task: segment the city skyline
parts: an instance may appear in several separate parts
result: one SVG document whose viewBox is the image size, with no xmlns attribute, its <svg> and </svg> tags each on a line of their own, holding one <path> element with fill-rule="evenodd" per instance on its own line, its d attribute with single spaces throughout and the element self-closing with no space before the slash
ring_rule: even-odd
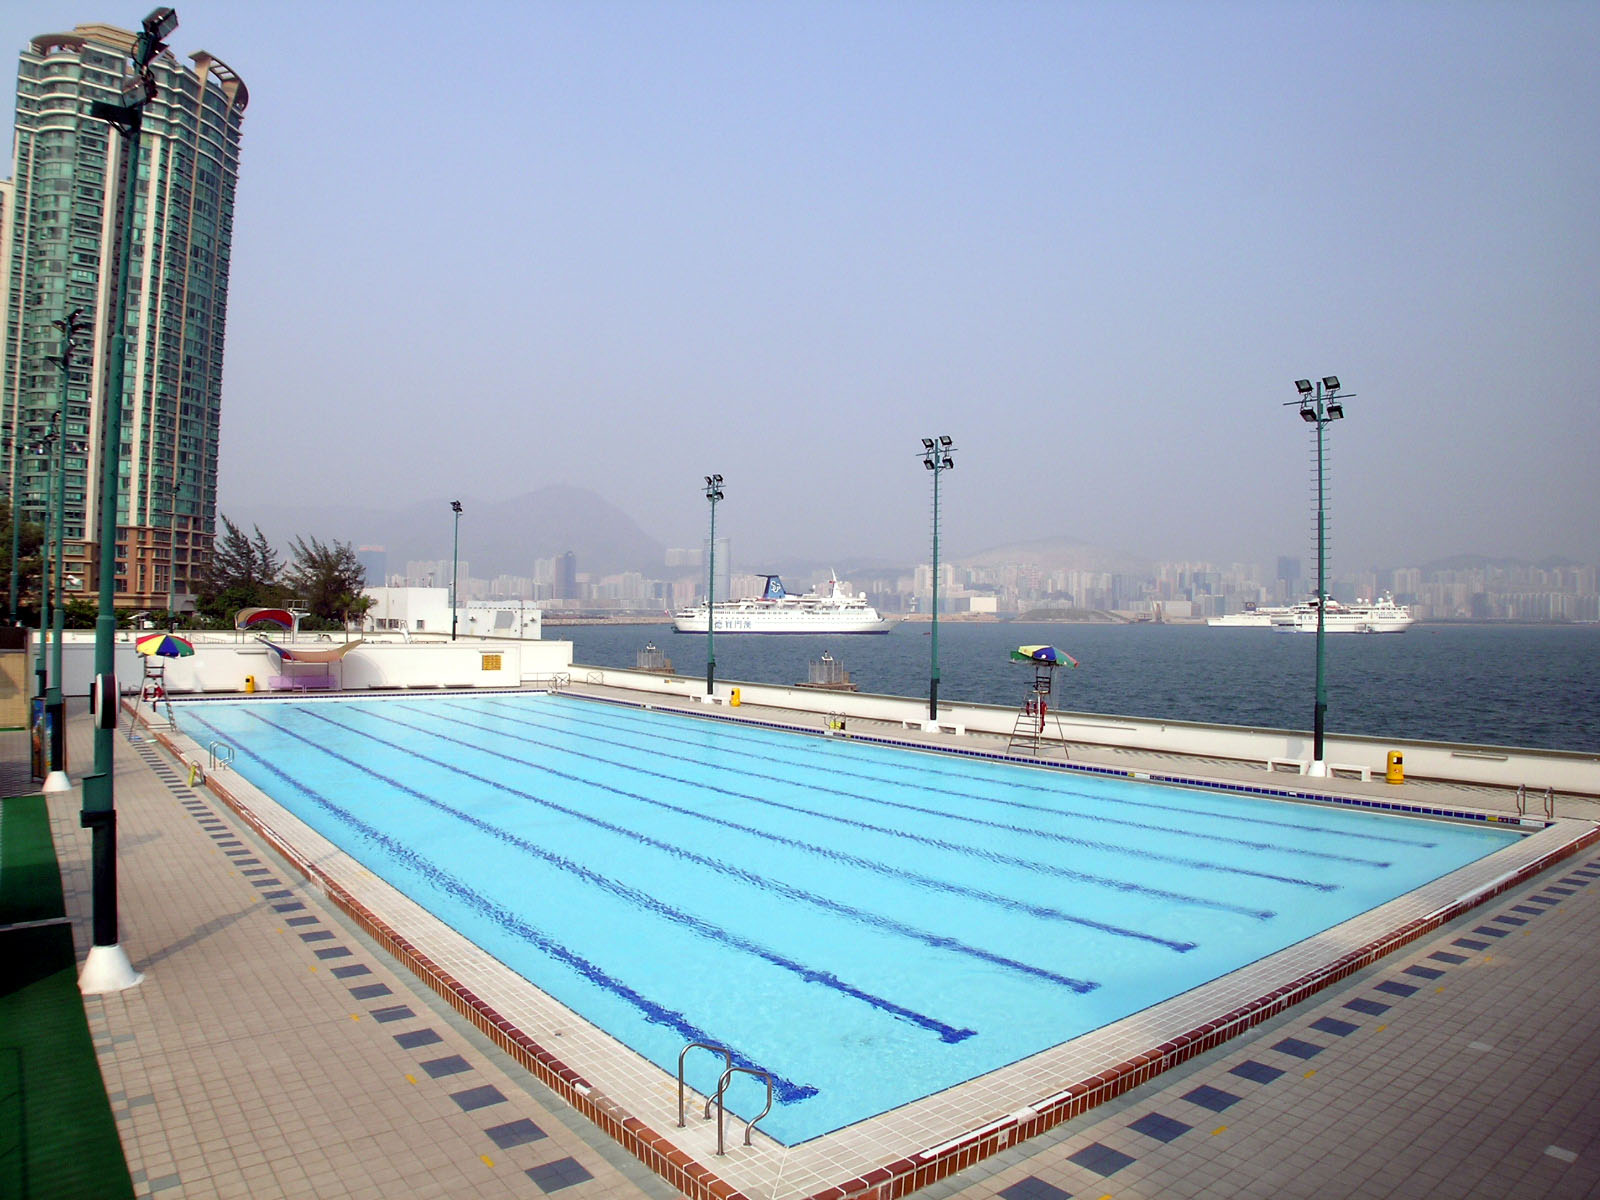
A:
<svg viewBox="0 0 1600 1200">
<path fill-rule="evenodd" d="M 920 438 L 949 432 L 961 448 L 944 486 L 943 537 L 951 550 L 1068 534 L 1147 556 L 1227 561 L 1309 545 L 1308 439 L 1291 406 L 1296 378 L 1338 374 L 1353 395 L 1332 431 L 1329 507 L 1336 561 L 1373 563 L 1450 555 L 1600 558 L 1600 536 L 1587 516 L 1593 439 L 1583 392 L 1600 249 L 1587 202 L 1597 189 L 1600 12 L 1574 3 L 1522 7 L 983 5 L 466 5 L 442 25 L 417 6 L 216 3 L 182 11 L 174 52 L 213 49 L 251 83 L 251 159 L 234 248 L 219 486 L 222 512 L 356 495 L 379 507 L 431 492 L 505 500 L 547 480 L 602 487 L 669 546 L 703 537 L 702 473 L 726 477 L 718 531 L 777 558 L 909 557 L 929 541 Z M 131 27 L 140 17 L 45 0 L 0 17 L 10 46 L 96 18 Z"/>
</svg>

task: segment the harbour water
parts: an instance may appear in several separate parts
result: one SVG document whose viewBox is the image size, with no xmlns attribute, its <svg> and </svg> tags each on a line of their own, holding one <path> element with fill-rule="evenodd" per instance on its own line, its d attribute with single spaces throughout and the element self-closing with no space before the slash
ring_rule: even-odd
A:
<svg viewBox="0 0 1600 1200">
<path fill-rule="evenodd" d="M 1358 735 L 1595 752 L 1600 740 L 1600 626 L 1420 625 L 1403 634 L 1327 638 L 1328 730 Z M 1080 660 L 1081 667 L 1057 672 L 1055 705 L 1066 710 L 1273 728 L 1310 729 L 1314 693 L 1316 638 L 1249 629 L 1219 629 L 1195 625 L 1074 625 L 940 621 L 940 699 L 1008 705 L 1019 704 L 1032 678 L 1029 668 L 1008 661 L 1008 651 L 1022 644 L 1052 643 Z M 926 697 L 930 673 L 930 625 L 906 621 L 885 636 L 719 636 L 715 643 L 718 680 L 792 684 L 806 680 L 808 663 L 830 651 L 864 692 Z M 547 628 L 547 636 L 574 642 L 574 663 L 632 668 L 637 652 L 653 641 L 683 676 L 705 678 L 706 637 L 674 633 L 669 626 L 568 626 Z"/>
</svg>

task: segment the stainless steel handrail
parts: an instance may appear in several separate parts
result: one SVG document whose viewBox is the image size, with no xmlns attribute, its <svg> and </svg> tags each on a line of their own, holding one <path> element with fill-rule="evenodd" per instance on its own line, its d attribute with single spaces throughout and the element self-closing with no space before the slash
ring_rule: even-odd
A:
<svg viewBox="0 0 1600 1200">
<path fill-rule="evenodd" d="M 678 1063 L 678 1127 L 685 1127 L 684 1105 L 685 1091 L 684 1060 L 689 1051 L 696 1048 L 703 1048 L 722 1055 L 729 1070 L 734 1069 L 731 1051 L 724 1046 L 703 1041 L 691 1041 L 680 1052 Z M 709 1117 L 710 1100 L 708 1098 L 706 1116 Z"/>
</svg>

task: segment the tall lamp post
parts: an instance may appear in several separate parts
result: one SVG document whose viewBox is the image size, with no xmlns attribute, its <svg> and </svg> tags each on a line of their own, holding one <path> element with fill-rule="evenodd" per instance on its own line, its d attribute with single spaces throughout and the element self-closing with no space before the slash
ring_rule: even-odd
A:
<svg viewBox="0 0 1600 1200">
<path fill-rule="evenodd" d="M 940 481 L 942 473 L 954 466 L 952 454 L 955 448 L 949 435 L 941 435 L 937 438 L 922 438 L 924 467 L 933 472 L 932 543 L 932 587 L 931 668 L 929 702 L 929 722 L 937 722 L 938 691 L 940 678 L 938 650 L 939 529 L 940 509 Z"/>
<path fill-rule="evenodd" d="M 64 587 L 65 469 L 69 443 L 66 435 L 70 378 L 77 341 L 87 324 L 79 307 L 53 323 L 62 332 L 61 353 L 55 360 L 61 372 L 61 389 L 59 406 L 60 434 L 55 465 L 54 546 L 55 565 L 52 656 L 50 682 L 46 696 L 45 709 L 51 730 L 51 771 L 42 788 L 47 793 L 71 789 L 66 772 L 66 749 L 63 680 L 63 643 L 65 618 Z"/>
<path fill-rule="evenodd" d="M 452 579 L 450 599 L 452 612 L 451 633 L 452 641 L 456 640 L 457 630 L 457 579 L 459 543 L 459 524 L 463 509 L 460 500 L 451 500 L 451 506 L 454 516 L 454 533 L 452 567 Z"/>
<path fill-rule="evenodd" d="M 1325 719 L 1327 704 L 1325 664 L 1325 615 L 1328 597 L 1326 584 L 1325 431 L 1328 424 L 1344 417 L 1339 378 L 1328 375 L 1314 385 L 1307 379 L 1296 380 L 1297 399 L 1286 403 L 1297 405 L 1302 419 L 1315 427 L 1317 573 L 1317 614 L 1315 696 L 1313 719 L 1313 760 L 1308 770 L 1310 776 L 1325 777 L 1327 773 L 1324 745 Z"/>
<path fill-rule="evenodd" d="M 51 471 L 55 455 L 55 448 L 60 439 L 59 417 L 52 417 L 50 430 L 28 448 L 32 453 L 45 459 L 45 518 L 40 550 L 39 642 L 36 662 L 37 698 L 40 703 L 45 703 L 48 689 L 48 663 L 50 620 L 50 560 L 53 498 Z"/>
<path fill-rule="evenodd" d="M 144 105 L 156 95 L 157 85 L 149 64 L 166 48 L 164 40 L 179 24 L 175 10 L 160 6 L 144 17 L 131 54 L 132 72 L 125 82 L 121 105 L 95 101 L 89 114 L 118 129 L 124 189 L 119 214 L 121 229 L 117 279 L 109 321 L 111 329 L 105 401 L 102 412 L 98 599 L 94 664 L 94 771 L 83 779 L 82 825 L 91 830 L 92 946 L 79 978 L 80 990 L 86 994 L 115 993 L 140 982 L 118 940 L 115 849 L 116 839 L 113 769 L 114 737 L 120 700 L 114 673 L 115 597 L 122 420 L 130 269 L 138 184 L 138 152 Z"/>
<path fill-rule="evenodd" d="M 705 475 L 704 491 L 710 506 L 710 529 L 708 547 L 707 634 L 707 656 L 706 693 L 708 697 L 713 694 L 715 671 L 714 644 L 715 516 L 716 504 L 724 498 L 722 475 Z"/>
</svg>

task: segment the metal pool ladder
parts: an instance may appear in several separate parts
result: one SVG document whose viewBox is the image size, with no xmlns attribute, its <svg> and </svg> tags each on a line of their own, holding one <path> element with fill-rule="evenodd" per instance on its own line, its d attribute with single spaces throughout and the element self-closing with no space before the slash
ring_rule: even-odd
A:
<svg viewBox="0 0 1600 1200">
<path fill-rule="evenodd" d="M 766 1105 L 758 1115 L 747 1123 L 744 1138 L 744 1146 L 752 1145 L 752 1132 L 758 1122 L 770 1113 L 773 1101 L 773 1078 L 770 1072 L 761 1069 L 734 1065 L 731 1051 L 726 1046 L 702 1041 L 689 1042 L 680 1053 L 678 1067 L 678 1126 L 685 1127 L 684 1099 L 685 1095 L 684 1060 L 690 1049 L 702 1048 L 724 1056 L 725 1066 L 713 1095 L 707 1098 L 702 1118 L 709 1119 L 712 1105 L 717 1107 L 717 1156 L 725 1155 L 724 1116 L 723 1096 L 734 1073 L 742 1073 L 765 1079 L 767 1091 Z"/>
</svg>

